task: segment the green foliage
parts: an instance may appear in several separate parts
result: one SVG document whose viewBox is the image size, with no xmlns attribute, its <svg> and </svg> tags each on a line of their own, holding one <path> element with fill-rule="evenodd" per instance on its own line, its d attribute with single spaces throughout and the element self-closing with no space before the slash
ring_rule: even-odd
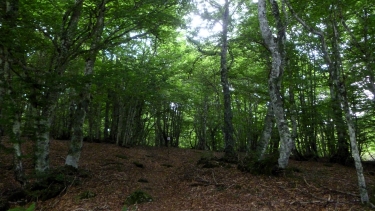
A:
<svg viewBox="0 0 375 211">
<path fill-rule="evenodd" d="M 89 191 L 85 191 L 81 193 L 78 195 L 78 199 L 82 200 L 83 199 L 87 199 L 92 198 L 96 196 L 96 193 L 93 192 L 88 190 Z"/>
<path fill-rule="evenodd" d="M 203 154 L 199 160 L 197 161 L 197 165 L 201 165 L 202 168 L 215 168 L 220 166 L 219 159 L 213 156 L 212 152 L 210 153 L 203 153 Z"/>
<path fill-rule="evenodd" d="M 278 171 L 277 162 L 278 157 L 276 154 L 267 156 L 263 159 L 259 160 L 257 155 L 256 157 L 256 153 L 252 153 L 254 154 L 250 154 L 244 158 L 242 162 L 238 165 L 238 169 L 242 171 L 251 173 L 257 175 L 271 175 L 276 176 L 278 175 Z"/>
<path fill-rule="evenodd" d="M 10 211 L 34 211 L 36 207 L 36 205 L 37 204 L 33 203 L 28 207 L 27 208 L 21 207 L 17 207 L 7 210 Z"/>
<path fill-rule="evenodd" d="M 128 206 L 135 204 L 146 203 L 144 202 L 149 202 L 153 201 L 153 198 L 147 193 L 143 191 L 139 190 L 137 190 L 128 196 L 125 201 L 125 205 Z"/>
<path fill-rule="evenodd" d="M 72 185 L 76 185 L 80 184 L 80 178 L 87 178 L 89 175 L 89 173 L 83 170 L 78 170 L 72 167 L 65 166 L 67 167 L 62 167 L 53 169 L 48 173 L 41 175 L 37 175 L 36 182 L 32 183 L 26 187 L 25 192 L 25 197 L 30 200 L 47 200 L 53 198 L 66 191 L 67 187 Z"/>
</svg>

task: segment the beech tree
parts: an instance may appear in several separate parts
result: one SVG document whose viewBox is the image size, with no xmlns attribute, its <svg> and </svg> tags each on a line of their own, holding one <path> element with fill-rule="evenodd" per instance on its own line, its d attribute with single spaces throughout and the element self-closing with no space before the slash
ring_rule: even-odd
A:
<svg viewBox="0 0 375 211">
<path fill-rule="evenodd" d="M 288 5 L 292 12 L 295 18 L 308 30 L 315 35 L 319 36 L 321 43 L 321 50 L 323 53 L 324 60 L 327 64 L 330 75 L 330 80 L 332 81 L 334 89 L 337 91 L 337 95 L 340 106 L 345 113 L 346 121 L 349 133 L 352 155 L 354 160 L 357 173 L 358 181 L 362 203 L 369 203 L 369 199 L 366 187 L 366 183 L 364 178 L 362 165 L 360 155 L 358 149 L 356 137 L 356 133 L 352 115 L 349 107 L 345 78 L 345 76 L 342 70 L 342 60 L 340 52 L 338 21 L 334 16 L 333 12 L 331 21 L 333 32 L 331 53 L 330 54 L 326 42 L 327 44 L 327 39 L 325 34 L 321 31 L 310 26 L 295 13 L 289 3 Z M 334 9 L 338 6 L 334 4 L 330 6 Z M 342 144 L 339 139 L 338 145 Z"/>
<path fill-rule="evenodd" d="M 286 119 L 282 101 L 281 86 L 282 77 L 285 66 L 285 49 L 286 35 L 285 33 L 286 27 L 281 17 L 277 1 L 271 0 L 270 2 L 272 10 L 272 14 L 276 22 L 277 36 L 275 39 L 268 22 L 266 6 L 266 0 L 260 0 L 258 3 L 258 16 L 262 35 L 267 47 L 272 55 L 272 67 L 268 78 L 269 92 L 272 106 L 280 136 L 281 143 L 280 146 L 280 155 L 278 161 L 278 167 L 282 169 L 286 168 L 288 164 L 291 151 L 294 146 L 289 128 L 287 119 Z"/>
</svg>

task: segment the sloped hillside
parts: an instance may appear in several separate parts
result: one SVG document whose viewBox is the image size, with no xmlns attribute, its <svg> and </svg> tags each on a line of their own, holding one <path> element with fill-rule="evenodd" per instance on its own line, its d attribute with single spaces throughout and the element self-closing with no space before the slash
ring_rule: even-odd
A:
<svg viewBox="0 0 375 211">
<path fill-rule="evenodd" d="M 81 182 L 77 185 L 67 184 L 66 189 L 53 199 L 37 202 L 37 210 L 52 211 L 125 210 L 223 210 L 314 210 L 370 210 L 360 204 L 355 171 L 354 168 L 328 163 L 291 161 L 290 166 L 298 170 L 289 173 L 284 177 L 257 176 L 239 171 L 235 164 L 225 164 L 218 162 L 212 166 L 197 165 L 198 160 L 204 157 L 221 157 L 222 153 L 212 153 L 203 151 L 187 149 L 140 147 L 130 148 L 122 148 L 114 145 L 95 143 L 85 143 L 82 156 L 81 168 L 87 171 L 87 177 L 77 178 Z M 0 162 L 1 172 L 0 189 L 3 193 L 18 186 L 12 179 L 13 175 L 10 164 L 12 156 L 2 153 Z M 53 140 L 51 144 L 51 166 L 55 167 L 63 165 L 67 149 L 68 142 Z M 137 191 L 142 191 L 152 197 L 148 202 L 132 205 L 124 205 L 131 194 Z M 365 169 L 371 196 L 373 196 L 374 177 L 369 169 Z M 31 171 L 33 167 L 26 157 L 26 170 Z"/>
</svg>

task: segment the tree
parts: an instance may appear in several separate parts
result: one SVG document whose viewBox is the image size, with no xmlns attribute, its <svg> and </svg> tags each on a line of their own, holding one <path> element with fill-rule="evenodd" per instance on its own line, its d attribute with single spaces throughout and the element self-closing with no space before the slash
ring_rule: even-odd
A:
<svg viewBox="0 0 375 211">
<path fill-rule="evenodd" d="M 21 46 L 16 44 L 19 42 L 18 37 L 14 32 L 18 26 L 19 8 L 19 1 L 5 1 L 0 5 L 4 12 L 0 17 L 1 24 L 0 34 L 4 35 L 0 40 L 0 120 L 0 127 L 1 133 L 7 132 L 5 133 L 9 135 L 10 140 L 13 145 L 14 155 L 14 162 L 13 160 L 14 167 L 15 179 L 24 187 L 27 183 L 23 167 L 21 146 L 22 142 L 21 137 L 21 117 L 24 110 L 25 102 L 20 84 L 13 81 L 17 76 L 12 72 L 19 68 L 18 66 L 12 63 L 12 54 L 22 54 Z"/>
<path fill-rule="evenodd" d="M 333 86 L 337 91 L 338 102 L 345 113 L 345 116 L 350 138 L 351 149 L 354 160 L 357 173 L 359 189 L 362 203 L 369 204 L 369 199 L 366 187 L 365 179 L 363 174 L 363 170 L 357 144 L 356 137 L 355 127 L 349 105 L 348 100 L 346 87 L 345 82 L 345 76 L 342 70 L 342 63 L 340 52 L 338 24 L 337 19 L 333 16 L 336 14 L 332 14 L 331 25 L 333 30 L 332 43 L 332 57 L 330 54 L 326 42 L 326 37 L 323 32 L 308 25 L 293 11 L 292 7 L 288 4 L 289 8 L 296 19 L 308 30 L 315 35 L 319 36 L 321 43 L 321 49 L 325 61 L 328 66 L 328 69 L 330 74 L 330 78 L 334 86 Z M 330 5 L 335 9 L 336 5 Z"/>
<path fill-rule="evenodd" d="M 221 47 L 220 57 L 221 79 L 221 83 L 223 91 L 224 101 L 224 123 L 223 127 L 225 146 L 225 158 L 229 161 L 236 160 L 235 145 L 235 141 L 233 135 L 233 125 L 232 121 L 233 117 L 232 110 L 232 106 L 230 90 L 230 85 L 228 79 L 228 72 L 229 70 L 227 58 L 228 50 L 228 30 L 230 18 L 229 13 L 229 0 L 225 0 L 223 9 L 222 20 L 222 24 Z"/>
<path fill-rule="evenodd" d="M 65 160 L 65 165 L 75 167 L 73 168 L 78 168 L 78 163 L 80 156 L 82 146 L 83 142 L 83 126 L 85 119 L 86 114 L 91 100 L 90 91 L 91 83 L 87 82 L 82 89 L 79 94 L 80 98 L 75 104 L 74 117 L 72 121 L 72 135 L 68 154 Z M 98 2 L 95 9 L 96 11 L 95 15 L 96 17 L 95 23 L 92 30 L 91 41 L 88 54 L 85 59 L 84 77 L 90 77 L 93 75 L 94 67 L 97 56 L 100 49 L 99 47 L 101 43 L 101 38 L 103 34 L 104 26 L 105 13 L 107 9 L 106 7 L 107 1 L 103 0 Z"/>
<path fill-rule="evenodd" d="M 287 167 L 292 148 L 293 148 L 294 144 L 289 130 L 287 121 L 285 117 L 284 109 L 282 101 L 282 97 L 280 91 L 281 81 L 285 66 L 285 41 L 286 37 L 285 32 L 285 26 L 282 20 L 280 15 L 278 3 L 273 0 L 270 1 L 272 9 L 272 14 L 276 21 L 277 34 L 277 38 L 273 37 L 271 29 L 269 25 L 267 15 L 266 4 L 265 0 L 260 0 L 258 3 L 258 16 L 262 35 L 268 49 L 272 55 L 272 67 L 270 71 L 268 82 L 269 88 L 269 92 L 272 106 L 280 136 L 281 141 L 280 150 L 280 155 L 278 161 L 278 168 L 284 169 Z"/>
</svg>

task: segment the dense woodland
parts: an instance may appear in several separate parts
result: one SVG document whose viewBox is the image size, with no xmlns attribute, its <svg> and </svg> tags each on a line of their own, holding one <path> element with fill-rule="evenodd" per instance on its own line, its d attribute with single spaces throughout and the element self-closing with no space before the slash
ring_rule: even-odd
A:
<svg viewBox="0 0 375 211">
<path fill-rule="evenodd" d="M 284 171 L 288 166 L 289 158 L 300 160 L 322 160 L 356 167 L 361 203 L 370 203 L 361 161 L 374 150 L 375 126 L 375 2 L 367 0 L 321 0 L 317 1 L 273 0 L 244 1 L 240 0 L 88 0 L 62 1 L 4 0 L 0 6 L 0 121 L 2 154 L 6 151 L 5 141 L 9 138 L 14 156 L 13 166 L 16 180 L 25 188 L 30 181 L 23 168 L 22 144 L 32 141 L 35 171 L 31 174 L 42 175 L 50 171 L 50 139 L 69 140 L 64 165 L 78 168 L 84 141 L 110 143 L 125 147 L 144 146 L 187 148 L 224 152 L 223 160 L 230 163 L 238 162 L 239 156 L 244 154 L 249 164 L 275 157 L 276 171 Z"/>
</svg>

